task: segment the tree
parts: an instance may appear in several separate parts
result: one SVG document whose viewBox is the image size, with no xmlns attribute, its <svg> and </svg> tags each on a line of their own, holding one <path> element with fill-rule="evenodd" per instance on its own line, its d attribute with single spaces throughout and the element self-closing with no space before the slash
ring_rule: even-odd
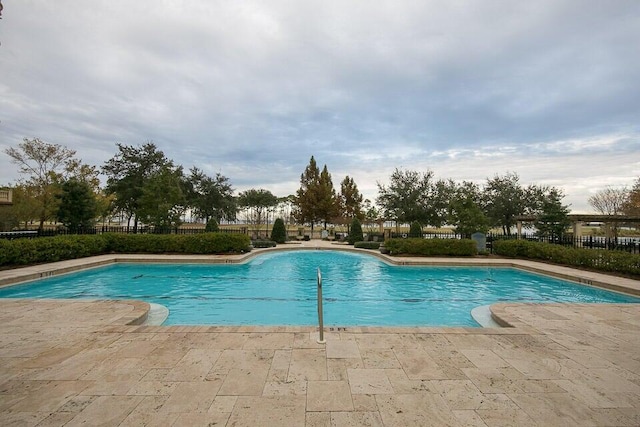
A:
<svg viewBox="0 0 640 427">
<path fill-rule="evenodd" d="M 140 208 L 145 186 L 149 186 L 148 181 L 153 177 L 161 176 L 160 172 L 164 167 L 174 168 L 173 162 L 166 158 L 163 152 L 158 150 L 154 143 L 149 142 L 138 147 L 116 144 L 119 151 L 116 155 L 107 161 L 102 168 L 103 172 L 107 177 L 106 193 L 115 195 L 114 209 L 127 215 L 129 224 L 131 219 L 134 218 L 134 231 L 137 231 L 138 223 L 141 216 Z M 149 215 L 148 208 L 144 215 Z M 147 188 L 147 195 L 151 190 Z"/>
<path fill-rule="evenodd" d="M 560 190 L 554 188 L 550 190 L 549 194 L 542 200 L 541 211 L 534 224 L 537 230 L 537 234 L 541 237 L 549 238 L 552 241 L 560 240 L 564 235 L 571 222 L 568 218 L 569 210 L 568 206 L 562 205 L 561 201 L 564 196 Z"/>
<path fill-rule="evenodd" d="M 282 218 L 277 218 L 274 223 L 271 235 L 271 240 L 275 241 L 276 243 L 283 244 L 287 241 L 287 231 L 284 222 Z"/>
<path fill-rule="evenodd" d="M 599 213 L 603 215 L 622 215 L 624 206 L 628 203 L 628 193 L 627 189 L 607 187 L 604 189 L 599 191 L 588 199 L 589 204 Z"/>
<path fill-rule="evenodd" d="M 245 218 L 249 223 L 254 225 L 258 230 L 263 221 L 267 224 L 268 229 L 268 214 L 270 210 L 276 206 L 278 202 L 278 198 L 269 191 L 264 189 L 251 189 L 240 193 L 238 197 L 238 205 L 245 210 Z"/>
<path fill-rule="evenodd" d="M 352 245 L 357 242 L 364 240 L 363 234 L 360 222 L 357 218 L 353 218 L 350 228 L 350 232 L 347 239 L 349 244 Z"/>
<path fill-rule="evenodd" d="M 624 214 L 625 208 L 628 207 L 629 201 L 629 191 L 625 188 L 617 188 L 607 187 L 604 189 L 599 191 L 588 199 L 589 204 L 599 213 L 603 215 L 610 215 L 612 216 Z M 617 240 L 618 234 L 618 223 L 614 221 L 612 230 L 614 238 Z"/>
<path fill-rule="evenodd" d="M 415 221 L 411 223 L 409 233 L 409 237 L 416 238 L 421 238 L 423 237 L 422 232 L 422 228 L 421 224 L 417 221 Z"/>
<path fill-rule="evenodd" d="M 50 219 L 54 216 L 57 209 L 55 205 L 56 199 L 55 195 L 59 188 L 55 185 L 84 166 L 74 158 L 76 152 L 58 144 L 49 144 L 37 138 L 30 140 L 25 138 L 18 148 L 10 147 L 4 151 L 11 157 L 13 163 L 18 165 L 20 173 L 28 177 L 21 182 L 26 186 L 31 188 L 33 196 L 38 206 L 39 231 L 43 229 L 45 221 Z M 92 168 L 85 165 L 82 170 L 86 173 Z"/>
<path fill-rule="evenodd" d="M 623 207 L 623 211 L 626 215 L 633 216 L 640 216 L 640 177 L 638 177 L 630 191 L 628 192 L 627 199 Z"/>
<path fill-rule="evenodd" d="M 71 233 L 80 233 L 91 228 L 95 225 L 95 220 L 97 213 L 97 205 L 95 195 L 90 184 L 78 178 L 72 178 L 65 181 L 61 184 L 61 190 L 57 197 L 59 200 L 57 215 L 57 220 L 63 224 Z"/>
<path fill-rule="evenodd" d="M 181 217 L 186 208 L 185 179 L 181 167 L 175 167 L 170 163 L 163 166 L 152 174 L 147 176 L 141 189 L 141 194 L 137 202 L 137 207 L 136 214 L 144 223 L 151 224 L 159 230 L 175 227 L 181 224 Z"/>
<path fill-rule="evenodd" d="M 347 175 L 341 183 L 341 189 L 338 198 L 338 205 L 339 215 L 344 222 L 352 220 L 353 218 L 357 218 L 362 221 L 364 219 L 365 215 L 363 211 L 363 197 L 360 193 L 354 180 Z"/>
<path fill-rule="evenodd" d="M 390 178 L 390 184 L 386 186 L 377 182 L 379 193 L 376 202 L 381 208 L 383 216 L 387 219 L 392 219 L 399 223 L 409 223 L 415 221 L 429 225 L 440 226 L 442 220 L 434 201 L 435 187 L 432 181 L 434 172 L 430 171 L 423 173 L 415 171 L 395 169 Z"/>
<path fill-rule="evenodd" d="M 318 199 L 317 218 L 324 222 L 324 229 L 327 229 L 327 223 L 333 219 L 338 215 L 338 208 L 337 197 L 333 185 L 331 175 L 328 171 L 327 167 L 325 164 L 320 175 L 318 190 L 317 195 Z"/>
<path fill-rule="evenodd" d="M 218 232 L 219 230 L 219 225 L 217 221 L 213 218 L 212 218 L 208 220 L 205 227 L 205 232 Z"/>
<path fill-rule="evenodd" d="M 13 196 L 13 204 L 9 209 L 13 218 L 17 221 L 17 226 L 20 227 L 20 223 L 24 221 L 24 229 L 28 228 L 28 223 L 33 220 L 39 217 L 41 210 L 41 206 L 36 196 L 38 191 L 35 187 L 24 184 L 19 184 L 12 188 Z"/>
<path fill-rule="evenodd" d="M 376 206 L 372 204 L 371 200 L 365 199 L 363 203 L 364 222 L 366 226 L 371 227 L 375 226 L 374 222 L 378 221 L 380 215 Z"/>
<path fill-rule="evenodd" d="M 482 209 L 482 192 L 477 184 L 470 182 L 464 181 L 456 187 L 449 202 L 447 222 L 454 226 L 454 232 L 461 235 L 469 237 L 476 232 L 486 233 L 489 229 L 489 221 Z"/>
<path fill-rule="evenodd" d="M 190 175 L 188 180 L 189 196 L 189 204 L 193 209 L 196 216 L 203 219 L 207 222 L 212 218 L 219 222 L 224 219 L 227 220 L 235 220 L 237 211 L 236 201 L 233 195 L 234 191 L 230 183 L 228 178 L 218 173 L 213 177 L 209 177 L 202 171 L 195 167 L 190 170 Z"/>
<path fill-rule="evenodd" d="M 486 202 L 486 212 L 493 226 L 502 226 L 503 233 L 507 235 L 511 235 L 511 230 L 516 224 L 516 216 L 524 215 L 529 204 L 527 198 L 527 194 L 524 188 L 519 184 L 519 176 L 515 173 L 507 173 L 502 177 L 497 175 L 492 179 L 488 179 L 484 190 Z"/>
<path fill-rule="evenodd" d="M 315 223 L 320 220 L 318 213 L 318 209 L 320 202 L 319 188 L 320 184 L 320 171 L 313 156 L 311 156 L 309 164 L 301 176 L 300 181 L 300 188 L 296 191 L 294 216 L 298 222 L 302 224 L 307 223 L 311 223 L 311 231 L 313 234 L 313 228 Z"/>
</svg>

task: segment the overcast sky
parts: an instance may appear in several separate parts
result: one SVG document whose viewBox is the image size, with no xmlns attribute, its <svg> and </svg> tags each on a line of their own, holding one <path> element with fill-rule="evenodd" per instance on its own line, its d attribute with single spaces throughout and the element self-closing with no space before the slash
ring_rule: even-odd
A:
<svg viewBox="0 0 640 427">
<path fill-rule="evenodd" d="M 237 191 L 264 187 L 280 197 L 294 193 L 312 154 L 321 167 L 326 163 L 337 188 L 346 174 L 353 177 L 364 196 L 375 200 L 378 182 L 387 183 L 393 169 L 434 170 L 436 177 L 483 182 L 497 174 L 517 172 L 522 182 L 562 187 L 573 212 L 590 212 L 587 197 L 606 186 L 630 186 L 640 174 L 640 1 L 537 0 L 533 1 L 356 1 L 60 0 L 3 0 L 0 42 L 0 185 L 14 182 L 19 176 L 3 150 L 33 137 L 72 148 L 84 162 L 100 166 L 117 152 L 116 142 L 135 146 L 151 140 L 170 158 L 187 169 L 194 165 L 212 175 L 218 171 L 230 179 Z"/>
</svg>

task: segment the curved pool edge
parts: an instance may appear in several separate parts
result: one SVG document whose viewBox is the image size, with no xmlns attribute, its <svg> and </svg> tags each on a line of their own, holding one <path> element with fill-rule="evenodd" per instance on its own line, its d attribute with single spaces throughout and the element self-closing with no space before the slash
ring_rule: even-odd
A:
<svg viewBox="0 0 640 427">
<path fill-rule="evenodd" d="M 0 288 L 30 281 L 92 268 L 96 268 L 116 263 L 175 263 L 206 264 L 240 264 L 245 263 L 263 254 L 285 251 L 310 250 L 333 250 L 357 253 L 374 257 L 390 265 L 403 266 L 432 266 L 503 267 L 519 269 L 575 282 L 583 285 L 592 286 L 640 297 L 640 280 L 626 278 L 535 261 L 505 258 L 470 257 L 466 258 L 392 256 L 366 249 L 357 249 L 342 243 L 314 240 L 306 242 L 280 245 L 274 248 L 256 249 L 246 254 L 222 255 L 169 255 L 147 254 L 109 254 L 0 271 Z"/>
</svg>

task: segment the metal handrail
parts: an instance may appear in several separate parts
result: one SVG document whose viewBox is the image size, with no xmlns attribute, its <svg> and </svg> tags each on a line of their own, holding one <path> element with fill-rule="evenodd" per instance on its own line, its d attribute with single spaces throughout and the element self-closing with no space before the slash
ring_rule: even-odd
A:
<svg viewBox="0 0 640 427">
<path fill-rule="evenodd" d="M 323 300 L 322 293 L 322 276 L 320 268 L 318 266 L 317 273 L 317 277 L 318 307 L 318 311 L 319 333 L 319 339 L 316 341 L 320 344 L 326 343 L 326 340 L 324 338 L 323 315 L 322 300 Z"/>
</svg>

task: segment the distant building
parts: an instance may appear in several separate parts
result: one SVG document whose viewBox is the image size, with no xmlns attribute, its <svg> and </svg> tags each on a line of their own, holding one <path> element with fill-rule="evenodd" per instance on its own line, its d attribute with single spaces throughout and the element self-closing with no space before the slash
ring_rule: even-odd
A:
<svg viewBox="0 0 640 427">
<path fill-rule="evenodd" d="M 11 205 L 13 204 L 12 199 L 12 189 L 0 189 L 0 205 Z"/>
</svg>

